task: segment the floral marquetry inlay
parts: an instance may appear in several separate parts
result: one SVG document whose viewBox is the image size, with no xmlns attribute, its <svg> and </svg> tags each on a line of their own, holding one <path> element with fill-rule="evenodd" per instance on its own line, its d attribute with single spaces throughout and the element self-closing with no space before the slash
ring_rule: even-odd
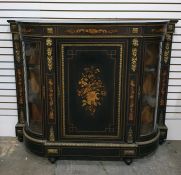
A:
<svg viewBox="0 0 181 175">
<path fill-rule="evenodd" d="M 52 71 L 53 67 L 53 55 L 52 57 L 53 53 L 52 44 L 52 39 L 51 38 L 47 38 L 46 40 L 47 52 L 47 62 L 49 71 Z"/>
<path fill-rule="evenodd" d="M 164 62 L 167 63 L 169 59 L 170 49 L 170 42 L 166 42 L 165 45 L 165 47 L 163 55 L 164 58 Z"/>
<path fill-rule="evenodd" d="M 23 83 L 22 70 L 19 68 L 18 67 L 16 74 L 17 74 L 17 78 L 18 92 L 18 103 L 21 105 L 25 104 L 24 103 L 24 96 Z"/>
<path fill-rule="evenodd" d="M 20 62 L 21 58 L 20 52 L 20 48 L 19 41 L 15 41 L 17 42 L 14 42 L 15 53 L 15 57 L 17 62 Z"/>
<path fill-rule="evenodd" d="M 129 113 L 128 118 L 131 123 L 134 119 L 135 115 L 135 107 L 136 93 L 135 91 L 136 87 L 136 82 L 133 80 L 131 80 L 129 84 L 129 104 L 130 102 L 129 107 Z"/>
<path fill-rule="evenodd" d="M 165 64 L 167 64 L 169 60 L 170 56 L 171 49 L 171 45 L 172 35 L 168 34 L 167 34 L 165 39 L 165 43 L 163 55 L 163 60 Z"/>
<path fill-rule="evenodd" d="M 51 38 L 47 38 L 46 41 L 46 45 L 48 46 L 52 46 L 52 39 Z"/>
<path fill-rule="evenodd" d="M 131 59 L 131 69 L 134 73 L 136 71 L 137 67 L 138 53 L 138 47 L 139 45 L 138 40 L 139 39 L 135 38 L 132 40 L 132 44 Z"/>
<path fill-rule="evenodd" d="M 101 71 L 98 67 L 90 66 L 92 67 L 88 67 L 84 68 L 83 73 L 82 72 L 79 82 L 78 80 L 78 84 L 77 95 L 82 98 L 81 99 L 82 103 L 82 107 L 87 111 L 93 116 L 95 113 L 98 106 L 100 106 L 103 100 L 103 97 L 106 96 L 107 93 L 106 92 L 105 87 L 100 77 Z"/>
<path fill-rule="evenodd" d="M 49 109 L 49 115 L 48 113 L 49 119 L 53 120 L 54 118 L 54 99 L 53 101 L 54 95 L 54 86 L 53 81 L 54 80 L 50 79 L 48 81 L 48 103 L 49 107 L 48 105 Z"/>
<path fill-rule="evenodd" d="M 161 77 L 160 84 L 160 103 L 159 101 L 160 105 L 161 106 L 165 106 L 166 105 L 166 101 L 165 96 L 167 89 L 167 85 L 168 81 L 167 83 L 168 72 L 165 70 L 164 69 L 161 73 L 162 79 Z"/>
</svg>

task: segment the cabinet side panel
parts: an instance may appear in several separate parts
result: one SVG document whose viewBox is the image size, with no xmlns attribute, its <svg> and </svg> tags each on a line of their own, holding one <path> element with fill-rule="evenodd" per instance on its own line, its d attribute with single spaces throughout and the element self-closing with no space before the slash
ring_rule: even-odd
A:
<svg viewBox="0 0 181 175">
<path fill-rule="evenodd" d="M 22 47 L 20 39 L 20 37 L 18 29 L 18 26 L 13 20 L 10 24 L 12 34 L 13 42 L 14 61 L 15 67 L 16 86 L 16 87 L 18 111 L 18 122 L 16 126 L 16 135 L 21 142 L 23 139 L 23 128 L 26 118 L 26 113 L 25 98 L 25 94 L 24 77 L 23 58 L 22 51 Z"/>
<path fill-rule="evenodd" d="M 172 45 L 172 39 L 175 28 L 175 23 L 178 21 L 176 20 L 171 20 L 167 27 L 167 32 L 165 38 L 163 42 L 162 51 L 161 67 L 160 76 L 160 87 L 159 91 L 158 110 L 157 116 L 158 115 L 157 121 L 160 131 L 160 141 L 162 141 L 166 139 L 167 135 L 167 127 L 165 124 L 166 103 L 167 98 L 168 86 L 168 82 L 170 65 L 170 61 Z"/>
</svg>

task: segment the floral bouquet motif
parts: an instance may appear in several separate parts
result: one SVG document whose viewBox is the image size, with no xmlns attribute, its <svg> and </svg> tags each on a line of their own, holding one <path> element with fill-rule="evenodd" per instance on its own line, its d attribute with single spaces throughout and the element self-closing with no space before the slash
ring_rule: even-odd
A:
<svg viewBox="0 0 181 175">
<path fill-rule="evenodd" d="M 92 67 L 86 67 L 81 75 L 80 79 L 78 82 L 78 87 L 77 94 L 82 100 L 82 108 L 83 106 L 85 110 L 90 112 L 91 116 L 95 115 L 96 109 L 99 105 L 100 106 L 104 96 L 106 96 L 106 93 L 105 88 L 102 81 L 101 82 L 100 74 L 101 72 L 99 68 L 94 66 L 90 66 Z"/>
</svg>

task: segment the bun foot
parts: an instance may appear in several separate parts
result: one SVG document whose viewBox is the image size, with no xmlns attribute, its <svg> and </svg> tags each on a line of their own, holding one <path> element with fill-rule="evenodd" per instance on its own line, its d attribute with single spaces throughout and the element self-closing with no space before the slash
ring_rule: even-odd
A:
<svg viewBox="0 0 181 175">
<path fill-rule="evenodd" d="M 123 162 L 124 161 L 126 165 L 130 165 L 133 161 L 132 158 L 123 158 Z"/>
<path fill-rule="evenodd" d="M 160 146 L 161 145 L 166 141 L 164 139 L 160 139 L 159 142 Z"/>
<path fill-rule="evenodd" d="M 48 159 L 53 165 L 55 163 L 57 159 L 54 157 L 49 157 Z"/>
</svg>

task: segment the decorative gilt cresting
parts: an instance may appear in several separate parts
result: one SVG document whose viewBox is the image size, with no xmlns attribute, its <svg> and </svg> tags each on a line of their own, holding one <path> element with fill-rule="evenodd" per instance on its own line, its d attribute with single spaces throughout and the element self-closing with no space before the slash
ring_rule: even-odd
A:
<svg viewBox="0 0 181 175">
<path fill-rule="evenodd" d="M 52 42 L 53 42 L 51 38 L 47 38 L 46 40 L 47 52 L 47 60 L 48 70 L 51 71 L 52 71 L 53 67 L 53 59 L 52 52 L 53 54 Z"/>
<path fill-rule="evenodd" d="M 138 44 L 138 39 L 137 38 L 133 38 L 132 40 L 132 44 L 131 57 L 131 68 L 133 72 L 135 72 L 137 68 L 137 63 L 138 57 L 137 59 L 138 50 L 139 42 Z"/>
</svg>

